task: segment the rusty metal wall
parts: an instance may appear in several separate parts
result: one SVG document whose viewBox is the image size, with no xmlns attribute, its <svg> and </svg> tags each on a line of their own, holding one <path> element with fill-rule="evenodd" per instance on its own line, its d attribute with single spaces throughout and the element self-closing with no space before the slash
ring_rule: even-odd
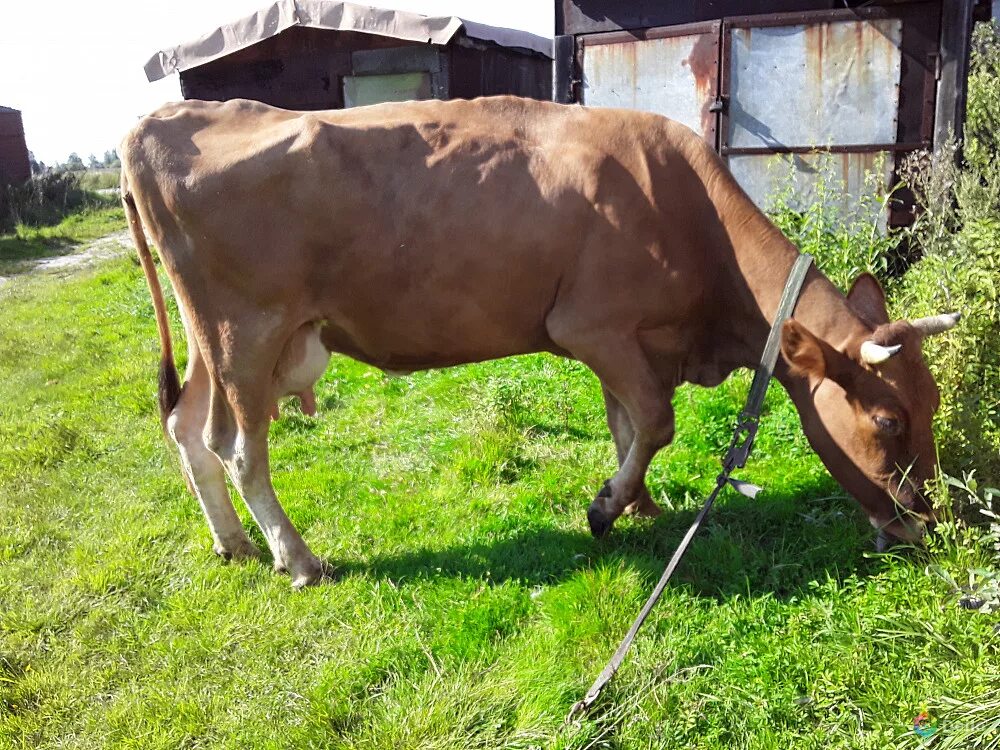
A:
<svg viewBox="0 0 1000 750">
<path fill-rule="evenodd" d="M 892 143 L 896 140 L 901 60 L 902 20 L 894 18 L 755 28 L 731 28 L 731 56 L 729 62 L 731 84 L 726 145 L 736 147 L 786 147 Z"/>
<path fill-rule="evenodd" d="M 816 21 L 812 23 L 782 23 L 773 18 L 757 26 L 751 17 L 727 27 L 725 71 L 728 111 L 724 121 L 721 149 L 736 179 L 758 205 L 764 208 L 784 186 L 793 207 L 804 207 L 817 199 L 823 189 L 838 193 L 840 214 L 846 221 L 853 217 L 852 197 L 866 193 L 866 180 L 875 182 L 867 187 L 883 190 L 891 183 L 895 163 L 901 78 L 903 21 L 897 18 Z"/>
<path fill-rule="evenodd" d="M 717 118 L 710 108 L 717 95 L 718 72 L 719 26 L 715 24 L 700 33 L 678 33 L 670 37 L 621 41 L 598 38 L 586 44 L 583 60 L 583 103 L 589 106 L 629 108 L 657 113 L 685 124 L 714 144 Z"/>
<path fill-rule="evenodd" d="M 573 43 L 557 46 L 556 66 L 564 70 L 564 86 L 557 93 L 561 101 L 587 102 L 588 94 L 581 85 L 589 55 L 601 44 L 627 44 L 675 35 L 678 29 L 722 23 L 718 51 L 718 90 L 715 145 L 756 195 L 766 190 L 768 166 L 774 153 L 803 155 L 815 150 L 852 154 L 843 170 L 847 184 L 857 184 L 863 165 L 876 157 L 859 154 L 886 153 L 885 163 L 898 165 L 905 153 L 933 147 L 935 135 L 944 124 L 962 119 L 959 97 L 939 80 L 945 75 L 949 50 L 944 41 L 950 16 L 965 2 L 980 10 L 988 6 L 983 0 L 887 0 L 836 2 L 829 0 L 722 0 L 706 4 L 688 0 L 556 0 L 556 32 Z M 913 219 L 913 196 L 904 187 L 892 209 L 892 224 L 907 224 Z M 787 63 L 781 69 L 764 55 L 750 63 L 769 35 L 771 55 Z M 964 55 L 969 51 L 967 33 L 951 45 Z M 755 79 L 731 98 L 743 73 Z M 942 119 L 941 112 L 954 109 L 959 115 Z M 690 124 L 692 106 L 679 118 Z M 733 67 L 732 61 L 737 55 L 745 65 Z M 876 79 L 892 82 L 882 89 Z M 813 83 L 817 75 L 824 79 L 818 86 Z M 634 76 L 641 84 L 644 70 Z M 893 172 L 888 182 L 898 182 Z"/>
<path fill-rule="evenodd" d="M 840 216 L 846 221 L 854 220 L 859 209 L 867 211 L 869 207 L 858 205 L 857 196 L 871 193 L 874 186 L 882 189 L 890 183 L 895 167 L 895 155 L 891 152 L 841 153 L 813 152 L 800 154 L 747 155 L 729 156 L 728 163 L 733 176 L 762 209 L 769 210 L 780 196 L 790 208 L 801 210 L 821 199 L 826 204 L 834 203 Z M 880 228 L 884 230 L 888 217 L 888 211 L 881 211 Z M 835 194 L 829 192 L 833 187 Z"/>
</svg>

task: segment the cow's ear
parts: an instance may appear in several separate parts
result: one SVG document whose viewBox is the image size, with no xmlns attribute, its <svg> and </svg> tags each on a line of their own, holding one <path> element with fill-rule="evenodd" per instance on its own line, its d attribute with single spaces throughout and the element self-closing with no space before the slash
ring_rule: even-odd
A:
<svg viewBox="0 0 1000 750">
<path fill-rule="evenodd" d="M 795 374 L 813 379 L 820 380 L 826 376 L 826 362 L 822 342 L 803 325 L 794 319 L 790 319 L 783 324 L 781 335 L 781 351 L 791 370 Z"/>
<path fill-rule="evenodd" d="M 871 273 L 862 273 L 854 281 L 847 295 L 848 302 L 865 323 L 874 328 L 889 322 L 884 293 L 878 280 Z"/>
</svg>

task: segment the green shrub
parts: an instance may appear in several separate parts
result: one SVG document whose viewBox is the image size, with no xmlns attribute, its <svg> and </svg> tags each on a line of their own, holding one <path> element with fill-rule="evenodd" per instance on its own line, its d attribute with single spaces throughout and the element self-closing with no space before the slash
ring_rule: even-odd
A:
<svg viewBox="0 0 1000 750">
<path fill-rule="evenodd" d="M 965 144 L 964 155 L 971 169 L 983 172 L 988 171 L 1000 155 L 1000 26 L 994 21 L 978 24 L 973 35 L 973 52 L 971 56 L 965 129 Z"/>
<path fill-rule="evenodd" d="M 968 164 L 962 170 L 954 164 L 954 145 L 948 145 L 933 161 L 926 153 L 907 160 L 902 171 L 924 209 L 909 233 L 924 256 L 907 272 L 891 304 L 897 314 L 919 316 L 954 310 L 964 314 L 959 326 L 947 334 L 926 339 L 924 353 L 941 389 L 942 404 L 937 417 L 938 444 L 943 471 L 956 476 L 977 467 L 980 476 L 994 484 L 1000 476 L 1000 213 L 997 193 L 1000 188 L 1000 174 L 993 163 L 981 169 Z"/>
<path fill-rule="evenodd" d="M 879 161 L 865 177 L 865 189 L 861 196 L 849 195 L 841 179 L 836 173 L 832 154 L 815 156 L 818 174 L 812 190 L 812 200 L 804 204 L 801 197 L 801 188 L 796 184 L 794 168 L 790 169 L 778 192 L 771 198 L 767 207 L 770 218 L 801 251 L 813 255 L 819 268 L 841 289 L 845 291 L 861 272 L 873 273 L 885 285 L 892 283 L 891 272 L 899 238 L 896 233 L 885 231 L 884 219 L 891 192 L 883 184 L 884 165 Z"/>
<path fill-rule="evenodd" d="M 19 225 L 30 227 L 49 226 L 57 223 L 70 214 L 86 208 L 100 208 L 118 203 L 116 198 L 89 192 L 81 186 L 81 173 L 66 171 L 51 171 L 35 176 L 21 185 L 0 186 L 0 232 L 9 232 Z"/>
</svg>

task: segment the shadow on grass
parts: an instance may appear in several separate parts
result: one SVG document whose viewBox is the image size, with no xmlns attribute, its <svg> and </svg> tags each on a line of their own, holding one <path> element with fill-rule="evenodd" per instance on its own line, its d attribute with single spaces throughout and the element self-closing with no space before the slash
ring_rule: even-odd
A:
<svg viewBox="0 0 1000 750">
<path fill-rule="evenodd" d="M 872 533 L 851 500 L 831 495 L 831 482 L 822 480 L 795 493 L 751 501 L 730 491 L 715 507 L 693 543 L 675 575 L 673 586 L 685 586 L 701 597 L 728 598 L 732 596 L 769 594 L 781 599 L 802 595 L 812 581 L 841 580 L 853 573 L 863 574 L 879 567 L 880 562 L 864 557 L 872 548 Z M 666 512 L 654 522 L 621 518 L 606 539 L 595 540 L 587 532 L 546 528 L 513 529 L 497 538 L 439 549 L 418 549 L 400 554 L 333 563 L 341 576 L 355 574 L 384 577 L 404 586 L 407 580 L 447 576 L 485 578 L 495 582 L 515 580 L 532 585 L 558 583 L 574 574 L 596 566 L 627 566 L 641 571 L 652 586 L 696 514 L 694 510 Z"/>
<path fill-rule="evenodd" d="M 580 440 L 584 440 L 588 441 L 603 438 L 603 432 L 599 433 L 595 430 L 585 430 L 572 426 L 557 424 L 536 423 L 531 425 L 528 429 L 529 434 L 536 435 L 543 435 L 561 438 L 571 437 Z"/>
</svg>

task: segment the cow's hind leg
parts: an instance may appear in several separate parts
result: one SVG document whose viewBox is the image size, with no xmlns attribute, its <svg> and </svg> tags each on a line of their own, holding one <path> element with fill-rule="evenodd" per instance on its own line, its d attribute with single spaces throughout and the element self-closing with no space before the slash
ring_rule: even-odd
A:
<svg viewBox="0 0 1000 750">
<path fill-rule="evenodd" d="M 635 437 L 635 431 L 627 412 L 622 404 L 608 388 L 602 384 L 602 390 L 606 407 L 607 421 L 615 444 L 619 468 L 623 466 Z M 652 498 L 645 485 L 641 490 L 637 500 L 625 507 L 624 513 L 645 517 L 655 517 L 660 515 L 662 511 Z"/>
<path fill-rule="evenodd" d="M 204 443 L 203 433 L 208 413 L 210 392 L 208 372 L 196 348 L 188 352 L 191 357 L 185 385 L 181 397 L 167 421 L 167 429 L 177 445 L 190 488 L 200 502 L 213 538 L 215 553 L 226 559 L 240 559 L 259 556 L 259 551 L 248 537 L 233 506 L 226 483 L 223 465 Z"/>
<path fill-rule="evenodd" d="M 271 406 L 273 399 L 271 372 L 261 373 L 251 372 L 249 368 L 242 371 L 242 379 L 230 371 L 225 391 L 217 386 L 213 386 L 205 434 L 208 446 L 219 457 L 267 541 L 276 570 L 289 572 L 294 588 L 300 588 L 320 581 L 323 575 L 323 565 L 311 552 L 278 501 L 271 482 L 267 441 Z M 244 361 L 255 361 L 251 356 Z"/>
</svg>

